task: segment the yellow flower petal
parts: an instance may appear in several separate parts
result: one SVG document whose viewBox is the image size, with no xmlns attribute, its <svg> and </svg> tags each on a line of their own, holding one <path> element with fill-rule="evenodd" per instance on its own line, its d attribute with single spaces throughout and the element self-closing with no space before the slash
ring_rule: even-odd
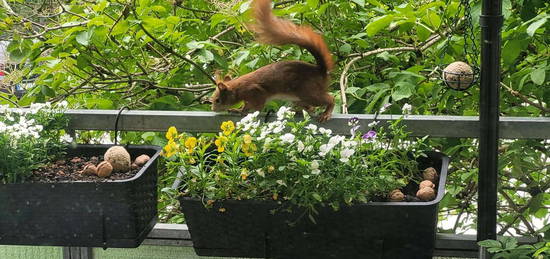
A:
<svg viewBox="0 0 550 259">
<path fill-rule="evenodd" d="M 243 137 L 243 142 L 246 144 L 251 144 L 252 142 L 252 136 L 248 135 L 250 134 L 245 134 Z"/>
<path fill-rule="evenodd" d="M 220 127 L 223 132 L 224 135 L 227 136 L 231 134 L 234 131 L 235 127 L 234 123 L 231 121 L 226 121 L 222 123 Z"/>
<path fill-rule="evenodd" d="M 169 140 L 171 140 L 177 137 L 178 133 L 176 128 L 175 126 L 171 126 L 166 133 L 166 138 Z"/>
<path fill-rule="evenodd" d="M 197 139 L 194 137 L 191 137 L 187 138 L 184 144 L 187 149 L 188 152 L 191 153 L 192 153 L 193 149 L 196 147 L 197 143 Z"/>
</svg>

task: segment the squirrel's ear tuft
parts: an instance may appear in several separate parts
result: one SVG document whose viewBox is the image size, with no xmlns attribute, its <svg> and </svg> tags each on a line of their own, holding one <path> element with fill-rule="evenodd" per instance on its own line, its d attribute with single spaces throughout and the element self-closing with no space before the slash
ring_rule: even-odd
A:
<svg viewBox="0 0 550 259">
<path fill-rule="evenodd" d="M 223 82 L 218 82 L 217 84 L 217 88 L 221 91 L 223 91 L 227 90 L 227 85 Z"/>
<path fill-rule="evenodd" d="M 231 79 L 231 77 L 229 75 L 225 75 L 223 80 L 224 82 L 232 80 Z"/>
</svg>

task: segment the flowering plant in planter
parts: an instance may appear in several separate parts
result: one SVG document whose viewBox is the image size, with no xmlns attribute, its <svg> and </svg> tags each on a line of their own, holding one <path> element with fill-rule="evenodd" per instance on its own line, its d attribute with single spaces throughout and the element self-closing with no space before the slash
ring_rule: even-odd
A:
<svg viewBox="0 0 550 259">
<path fill-rule="evenodd" d="M 67 102 L 63 102 L 53 105 L 49 103 L 41 104 L 40 103 L 32 104 L 29 109 L 25 110 L 17 109 L 10 109 L 5 105 L 0 105 L 0 145 L 0 184 L 24 182 L 27 178 L 32 170 L 40 166 L 44 163 L 52 160 L 63 155 L 63 151 L 72 140 L 70 136 L 66 135 L 63 129 L 67 126 L 68 119 L 63 113 L 67 106 Z"/>
<path fill-rule="evenodd" d="M 68 118 L 64 113 L 67 104 L 63 102 L 59 104 L 32 104 L 30 109 L 9 109 L 5 106 L 0 106 L 0 140 L 0 216 L 0 245 L 53 245 L 83 247 L 138 247 L 156 223 L 157 207 L 157 159 L 160 153 L 160 147 L 148 146 L 76 145 L 70 136 L 66 135 L 64 129 L 68 124 Z M 135 159 L 131 165 L 131 158 Z"/>
<path fill-rule="evenodd" d="M 313 215 L 318 206 L 329 206 L 336 210 L 343 205 L 373 201 L 386 201 L 393 190 L 402 188 L 412 181 L 419 183 L 422 179 L 416 158 L 426 155 L 422 152 L 427 148 L 423 139 L 408 140 L 408 134 L 401 123 L 402 117 L 392 122 L 386 127 L 378 127 L 374 131 L 375 122 L 371 125 L 373 129 L 361 134 L 357 119 L 350 120 L 350 136 L 333 135 L 331 130 L 311 124 L 308 114 L 304 113 L 304 120 L 294 120 L 295 113 L 285 106 L 277 112 L 277 120 L 267 123 L 260 123 L 257 112 L 248 115 L 235 125 L 231 120 L 221 124 L 221 131 L 217 135 L 205 134 L 197 138 L 183 133 L 179 134 L 175 128 L 171 127 L 166 134 L 168 141 L 163 153 L 168 159 L 168 170 L 178 171 L 184 168 L 187 173 L 183 175 L 181 190 L 185 196 L 200 197 L 208 207 L 218 200 L 264 200 L 287 201 L 299 207 L 306 208 Z"/>
</svg>

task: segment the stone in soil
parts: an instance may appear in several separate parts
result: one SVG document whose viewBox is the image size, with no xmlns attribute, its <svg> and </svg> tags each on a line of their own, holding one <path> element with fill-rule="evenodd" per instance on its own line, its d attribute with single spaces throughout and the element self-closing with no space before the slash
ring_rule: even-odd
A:
<svg viewBox="0 0 550 259">
<path fill-rule="evenodd" d="M 82 170 L 84 169 L 85 165 L 90 163 L 96 165 L 102 161 L 101 157 L 93 156 L 91 157 L 74 157 L 69 159 L 59 160 L 34 170 L 30 179 L 33 182 L 76 182 L 80 181 L 89 182 L 102 182 L 127 179 L 131 178 L 137 174 L 142 167 L 134 168 L 127 172 L 113 172 L 108 178 L 101 178 L 96 175 L 88 175 L 82 174 Z"/>
</svg>

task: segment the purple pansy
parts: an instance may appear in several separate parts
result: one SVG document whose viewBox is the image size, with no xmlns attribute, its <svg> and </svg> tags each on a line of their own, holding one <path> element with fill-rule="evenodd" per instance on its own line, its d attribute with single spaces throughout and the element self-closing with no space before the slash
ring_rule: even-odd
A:
<svg viewBox="0 0 550 259">
<path fill-rule="evenodd" d="M 375 132 L 377 131 L 371 130 L 369 131 L 362 136 L 362 139 L 367 140 L 371 140 L 375 138 L 377 133 Z"/>
</svg>

